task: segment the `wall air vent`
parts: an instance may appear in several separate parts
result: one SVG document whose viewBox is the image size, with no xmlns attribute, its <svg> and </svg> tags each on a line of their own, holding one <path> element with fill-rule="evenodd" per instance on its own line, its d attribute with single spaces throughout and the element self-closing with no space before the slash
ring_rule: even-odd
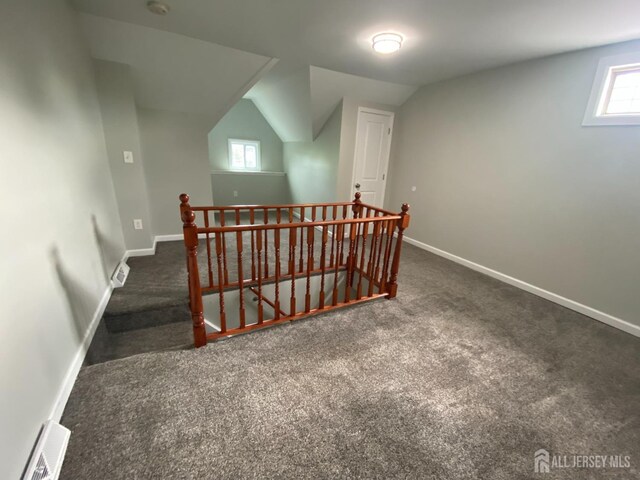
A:
<svg viewBox="0 0 640 480">
<path fill-rule="evenodd" d="M 41 433 L 28 466 L 22 480 L 57 480 L 60 474 L 61 469 L 70 434 L 69 430 L 56 422 L 49 420 L 44 425 Z"/>
<path fill-rule="evenodd" d="M 130 267 L 124 262 L 120 262 L 114 273 L 112 277 L 112 281 L 114 288 L 122 287 L 127 279 L 130 269 Z"/>
</svg>

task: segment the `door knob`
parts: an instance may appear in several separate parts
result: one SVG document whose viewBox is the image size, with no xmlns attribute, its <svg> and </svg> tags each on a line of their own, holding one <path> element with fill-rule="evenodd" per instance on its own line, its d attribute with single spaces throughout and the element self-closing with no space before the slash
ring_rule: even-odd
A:
<svg viewBox="0 0 640 480">
<path fill-rule="evenodd" d="M 361 185 L 359 184 L 361 183 L 356 183 L 355 186 L 356 189 L 359 189 Z"/>
</svg>

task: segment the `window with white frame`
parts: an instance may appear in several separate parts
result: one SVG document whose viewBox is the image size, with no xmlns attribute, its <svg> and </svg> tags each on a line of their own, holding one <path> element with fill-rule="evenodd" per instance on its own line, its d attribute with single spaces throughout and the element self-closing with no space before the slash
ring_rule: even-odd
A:
<svg viewBox="0 0 640 480">
<path fill-rule="evenodd" d="M 236 171 L 260 171 L 260 142 L 254 140 L 228 139 L 229 169 Z"/>
<path fill-rule="evenodd" d="M 636 53 L 601 59 L 598 69 L 585 115 L 583 125 L 640 125 L 640 52 Z"/>
</svg>

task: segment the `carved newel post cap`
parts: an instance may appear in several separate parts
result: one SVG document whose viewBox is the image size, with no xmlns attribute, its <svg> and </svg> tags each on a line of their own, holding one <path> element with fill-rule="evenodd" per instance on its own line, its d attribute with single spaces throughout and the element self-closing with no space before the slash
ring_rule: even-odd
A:
<svg viewBox="0 0 640 480">
<path fill-rule="evenodd" d="M 185 204 L 189 202 L 190 198 L 189 194 L 183 193 L 179 195 L 179 200 L 180 198 L 181 203 Z"/>
<path fill-rule="evenodd" d="M 358 201 L 359 201 L 361 197 L 361 193 L 360 192 L 356 192 L 355 195 L 355 200 Z"/>
<path fill-rule="evenodd" d="M 404 203 L 403 205 L 402 203 L 401 210 L 404 215 L 405 214 L 409 211 L 410 205 L 406 203 Z"/>
<path fill-rule="evenodd" d="M 195 220 L 195 213 L 191 210 L 185 210 L 182 215 L 182 219 L 184 224 L 187 225 L 193 225 Z"/>
</svg>

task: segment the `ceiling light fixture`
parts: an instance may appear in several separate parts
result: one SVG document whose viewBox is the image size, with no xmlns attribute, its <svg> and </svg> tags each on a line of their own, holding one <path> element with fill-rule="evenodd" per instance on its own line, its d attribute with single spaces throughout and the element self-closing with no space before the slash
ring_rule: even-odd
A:
<svg viewBox="0 0 640 480">
<path fill-rule="evenodd" d="M 170 11 L 170 7 L 167 5 L 158 1 L 152 0 L 151 0 L 147 2 L 147 6 L 148 10 L 155 14 L 161 15 L 165 15 Z"/>
<path fill-rule="evenodd" d="M 372 40 L 372 46 L 375 51 L 379 53 L 386 54 L 394 53 L 400 49 L 402 45 L 403 39 L 401 35 L 394 33 L 381 33 L 374 36 Z"/>
</svg>

